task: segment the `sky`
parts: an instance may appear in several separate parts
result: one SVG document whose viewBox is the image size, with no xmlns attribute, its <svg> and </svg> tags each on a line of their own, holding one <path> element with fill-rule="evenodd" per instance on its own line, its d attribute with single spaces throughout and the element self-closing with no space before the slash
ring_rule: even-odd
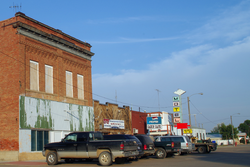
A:
<svg viewBox="0 0 250 167">
<path fill-rule="evenodd" d="M 181 97 L 183 117 L 183 122 L 189 123 L 187 96 L 190 98 L 190 110 L 192 121 L 192 126 L 199 126 L 204 128 L 209 132 L 220 123 L 231 124 L 231 115 L 233 124 L 236 128 L 250 117 L 250 0 L 139 0 L 73 0 L 69 1 L 63 0 L 45 0 L 41 1 L 27 0 L 16 0 L 6 1 L 0 0 L 0 21 L 13 17 L 17 11 L 21 11 L 28 16 L 52 27 L 60 30 L 67 34 L 92 45 L 91 51 L 96 54 L 92 57 L 92 72 L 93 98 L 103 104 L 107 102 L 117 104 L 121 107 L 130 106 L 134 111 L 149 112 L 165 111 L 173 114 L 173 102 L 174 92 L 179 89 L 186 91 Z M 21 6 L 21 8 L 11 8 L 14 6 Z"/>
</svg>

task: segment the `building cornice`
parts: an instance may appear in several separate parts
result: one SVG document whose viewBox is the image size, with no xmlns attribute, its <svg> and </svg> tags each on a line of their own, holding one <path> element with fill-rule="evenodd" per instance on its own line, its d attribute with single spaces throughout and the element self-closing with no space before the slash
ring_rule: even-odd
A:
<svg viewBox="0 0 250 167">
<path fill-rule="evenodd" d="M 14 15 L 17 17 L 18 16 L 26 19 L 33 22 L 46 28 L 56 32 L 71 39 L 76 41 L 86 46 L 91 48 L 92 47 L 89 43 L 85 42 L 82 41 L 71 36 L 67 34 L 62 32 L 61 30 L 53 28 L 49 26 L 34 19 L 27 16 L 23 13 L 22 12 L 18 12 Z"/>
<path fill-rule="evenodd" d="M 88 60 L 91 60 L 91 57 L 95 54 L 74 44 L 68 41 L 54 35 L 46 33 L 31 26 L 21 22 L 17 22 L 11 25 L 13 25 L 13 28 L 17 28 L 18 34 L 20 34 L 36 40 L 44 43 L 49 45 L 60 49 L 78 56 L 84 58 Z"/>
</svg>

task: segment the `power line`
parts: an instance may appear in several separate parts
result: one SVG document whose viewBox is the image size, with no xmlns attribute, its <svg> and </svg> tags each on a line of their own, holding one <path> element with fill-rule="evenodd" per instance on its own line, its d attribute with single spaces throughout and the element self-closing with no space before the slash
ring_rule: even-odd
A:
<svg viewBox="0 0 250 167">
<path fill-rule="evenodd" d="M 4 55 L 9 57 L 22 64 L 27 66 L 28 67 L 38 71 L 38 72 L 46 75 L 62 83 L 66 83 L 64 84 L 69 85 L 73 87 L 79 89 L 76 86 L 69 84 L 65 81 L 63 81 L 59 79 L 54 77 L 54 76 L 52 77 L 51 75 L 45 74 L 45 72 L 38 70 L 34 68 L 29 65 L 22 62 L 11 56 L 10 56 L 7 54 L 1 51 L 0 52 L 1 53 Z M 84 89 L 83 91 L 86 93 L 88 93 L 94 95 L 98 97 L 103 98 L 107 100 L 120 103 L 128 105 L 131 105 L 131 103 L 127 103 L 125 102 L 119 101 L 105 97 L 94 93 Z M 153 107 L 138 105 L 132 105 L 137 107 L 152 108 L 156 108 L 158 107 Z M 167 107 L 162 107 L 165 108 L 169 108 Z M 80 90 L 82 90 L 81 88 Z"/>
</svg>

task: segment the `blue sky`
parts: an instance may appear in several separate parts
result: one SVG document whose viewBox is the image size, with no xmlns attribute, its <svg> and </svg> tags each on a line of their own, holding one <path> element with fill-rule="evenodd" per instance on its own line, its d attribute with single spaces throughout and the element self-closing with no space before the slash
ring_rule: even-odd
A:
<svg viewBox="0 0 250 167">
<path fill-rule="evenodd" d="M 223 122 L 227 125 L 231 123 L 230 115 L 233 115 L 233 124 L 238 127 L 245 120 L 250 118 L 250 39 L 250 0 L 244 0 L 156 0 L 152 1 L 146 0 L 96 0 L 90 1 L 84 0 L 80 1 L 50 0 L 37 1 L 31 0 L 0 1 L 0 20 L 4 20 L 14 16 L 15 10 L 8 6 L 17 5 L 22 5 L 21 11 L 28 16 L 81 40 L 90 43 L 95 54 L 92 61 L 93 98 L 101 103 L 116 103 L 120 106 L 127 105 L 131 106 L 133 110 L 152 112 L 161 110 L 162 111 L 173 112 L 172 99 L 176 90 L 181 89 L 187 91 L 182 96 L 183 122 L 188 122 L 188 114 L 187 97 L 190 96 L 190 105 L 192 120 L 192 125 L 195 125 L 194 114 L 196 114 L 197 125 L 202 125 L 208 131 L 218 124 Z M 156 89 L 160 90 L 159 98 Z M 196 93 L 203 92 L 202 96 Z"/>
</svg>

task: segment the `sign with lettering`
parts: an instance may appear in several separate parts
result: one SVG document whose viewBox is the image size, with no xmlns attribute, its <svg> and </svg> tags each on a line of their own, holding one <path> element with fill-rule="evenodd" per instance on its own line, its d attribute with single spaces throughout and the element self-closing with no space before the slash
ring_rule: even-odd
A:
<svg viewBox="0 0 250 167">
<path fill-rule="evenodd" d="M 177 125 L 173 126 L 178 128 L 176 129 L 188 129 L 189 126 L 191 126 L 186 123 L 177 123 Z"/>
<path fill-rule="evenodd" d="M 173 101 L 179 101 L 179 97 L 177 96 L 175 97 L 173 97 Z"/>
<path fill-rule="evenodd" d="M 161 121 L 161 117 L 147 117 L 147 124 L 161 124 L 162 122 Z"/>
<path fill-rule="evenodd" d="M 180 111 L 180 107 L 174 107 L 173 110 L 173 112 L 179 112 Z"/>
<path fill-rule="evenodd" d="M 147 129 L 161 129 L 162 127 L 162 125 L 160 124 L 147 124 Z"/>
<path fill-rule="evenodd" d="M 174 123 L 180 123 L 180 118 L 174 118 Z"/>
<path fill-rule="evenodd" d="M 173 117 L 180 117 L 180 113 L 178 112 L 174 113 L 173 112 Z"/>
<path fill-rule="evenodd" d="M 183 129 L 183 133 L 185 134 L 192 133 L 192 129 Z"/>
<path fill-rule="evenodd" d="M 176 107 L 176 106 L 180 106 L 180 102 L 173 102 L 173 106 Z"/>
<path fill-rule="evenodd" d="M 124 120 L 117 120 L 109 119 L 105 119 L 103 120 L 104 124 L 104 128 L 117 129 L 125 129 L 124 122 Z"/>
<path fill-rule="evenodd" d="M 161 117 L 147 117 L 147 129 L 161 129 L 162 123 Z"/>
</svg>

